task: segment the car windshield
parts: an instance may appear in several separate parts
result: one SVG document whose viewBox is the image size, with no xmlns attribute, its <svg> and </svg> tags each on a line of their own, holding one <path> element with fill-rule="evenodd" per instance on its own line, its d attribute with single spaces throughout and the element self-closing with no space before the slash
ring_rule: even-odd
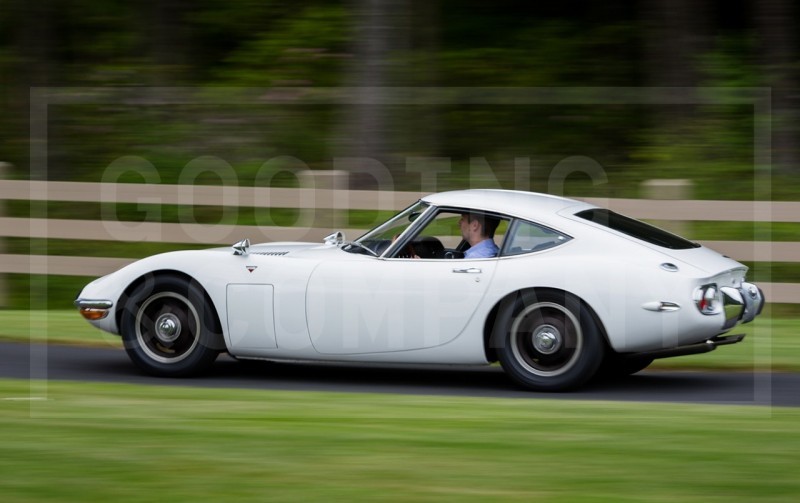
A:
<svg viewBox="0 0 800 503">
<path fill-rule="evenodd" d="M 423 213 L 428 209 L 429 205 L 425 202 L 419 201 L 399 213 L 383 224 L 371 230 L 356 240 L 360 245 L 368 247 L 378 255 L 382 254 L 389 246 L 396 239 Z"/>
</svg>

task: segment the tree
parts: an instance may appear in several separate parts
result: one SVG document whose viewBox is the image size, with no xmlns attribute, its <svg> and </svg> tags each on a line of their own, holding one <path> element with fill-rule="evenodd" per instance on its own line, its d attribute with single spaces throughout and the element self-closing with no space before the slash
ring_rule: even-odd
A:
<svg viewBox="0 0 800 503">
<path fill-rule="evenodd" d="M 391 145 L 390 138 L 391 117 L 387 106 L 371 104 L 380 102 L 386 95 L 384 88 L 391 84 L 391 57 L 398 49 L 402 41 L 402 18 L 406 5 L 406 0 L 357 0 L 354 5 L 355 21 L 353 36 L 353 57 L 347 84 L 356 89 L 355 102 L 344 115 L 347 123 L 344 127 L 345 135 L 342 142 L 344 156 L 360 159 L 359 165 L 353 167 L 351 182 L 355 188 L 365 188 L 374 184 L 369 175 L 375 160 L 386 165 L 396 181 L 401 174 L 400 169 L 390 158 Z"/>
<path fill-rule="evenodd" d="M 796 67 L 793 63 L 796 59 L 794 30 L 796 25 L 794 6 L 790 0 L 759 0 L 754 2 L 756 7 L 756 22 L 759 39 L 759 58 L 764 70 L 765 84 L 772 88 L 772 163 L 781 174 L 800 173 L 798 162 L 798 122 L 800 118 L 795 96 L 798 90 Z"/>
</svg>

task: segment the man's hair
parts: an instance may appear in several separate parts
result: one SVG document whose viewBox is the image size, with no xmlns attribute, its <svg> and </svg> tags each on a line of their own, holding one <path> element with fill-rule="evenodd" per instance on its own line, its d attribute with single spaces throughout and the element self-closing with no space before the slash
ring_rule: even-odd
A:
<svg viewBox="0 0 800 503">
<path fill-rule="evenodd" d="M 493 238 L 496 230 L 500 223 L 500 219 L 480 213 L 466 213 L 470 222 L 477 221 L 481 224 L 482 235 L 488 238 Z"/>
</svg>

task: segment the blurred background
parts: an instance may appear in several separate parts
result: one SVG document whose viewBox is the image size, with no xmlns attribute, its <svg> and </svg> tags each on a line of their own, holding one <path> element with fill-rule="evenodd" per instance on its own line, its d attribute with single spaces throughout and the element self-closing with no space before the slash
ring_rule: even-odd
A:
<svg viewBox="0 0 800 503">
<path fill-rule="evenodd" d="M 185 183 L 187 166 L 203 157 L 221 168 L 203 170 L 188 183 L 297 187 L 288 163 L 317 171 L 352 168 L 351 189 L 382 189 L 368 164 L 335 162 L 352 157 L 375 160 L 389 173 L 391 191 L 427 191 L 471 187 L 497 187 L 553 192 L 553 169 L 565 160 L 578 159 L 602 177 L 577 173 L 556 187 L 567 196 L 642 198 L 642 183 L 652 179 L 688 180 L 686 199 L 795 201 L 798 197 L 799 55 L 797 32 L 800 4 L 789 0 L 631 0 L 536 2 L 523 1 L 379 0 L 321 1 L 226 0 L 111 2 L 104 0 L 7 0 L 0 5 L 1 161 L 6 179 L 92 182 Z M 188 245 L 163 243 L 115 243 L 8 236 L 5 252 L 135 258 Z M 230 213 L 214 207 L 168 205 L 112 204 L 113 215 L 122 220 L 184 221 L 188 210 L 192 222 L 257 224 L 264 219 L 255 208 Z M 6 216 L 18 218 L 41 216 L 103 220 L 111 203 L 85 204 L 1 200 Z M 86 278 L 51 277 L 44 290 L 31 286 L 29 275 L 11 275 L 10 307 L 30 306 L 33 291 L 45 291 L 47 305 L 67 305 Z M 535 99 L 518 100 L 510 89 L 510 100 L 442 99 L 454 88 L 533 88 Z M 699 223 L 683 231 L 694 239 L 754 239 L 756 227 Z M 45 159 L 32 162 L 32 114 L 41 96 L 47 96 Z M 781 281 L 800 281 L 800 267 L 775 263 L 761 268 L 762 281 L 780 273 Z M 773 239 L 796 240 L 798 224 L 774 224 L 762 233 Z M 379 212 L 350 212 L 347 225 L 366 227 L 386 216 Z M 113 171 L 120 158 L 144 159 L 152 171 Z M 271 208 L 267 220 L 289 225 L 297 221 L 295 209 Z M 445 165 L 418 163 L 409 169 L 409 158 L 446 158 Z M 435 98 L 413 102 L 414 91 L 434 93 Z M 412 98 L 394 100 L 398 88 Z"/>
</svg>

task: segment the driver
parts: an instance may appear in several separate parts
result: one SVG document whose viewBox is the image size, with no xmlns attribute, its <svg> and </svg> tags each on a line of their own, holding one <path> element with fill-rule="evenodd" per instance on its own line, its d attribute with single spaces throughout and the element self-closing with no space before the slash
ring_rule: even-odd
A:
<svg viewBox="0 0 800 503">
<path fill-rule="evenodd" d="M 408 258 L 417 259 L 421 258 L 417 254 L 411 242 L 409 242 L 406 246 L 395 255 L 395 258 Z M 393 243 L 399 238 L 399 234 L 395 234 L 392 238 L 391 242 Z"/>
<path fill-rule="evenodd" d="M 497 256 L 499 249 L 493 240 L 495 231 L 500 223 L 499 219 L 479 213 L 462 213 L 459 223 L 463 239 L 469 243 L 470 247 L 464 254 L 464 258 L 489 258 Z"/>
</svg>

